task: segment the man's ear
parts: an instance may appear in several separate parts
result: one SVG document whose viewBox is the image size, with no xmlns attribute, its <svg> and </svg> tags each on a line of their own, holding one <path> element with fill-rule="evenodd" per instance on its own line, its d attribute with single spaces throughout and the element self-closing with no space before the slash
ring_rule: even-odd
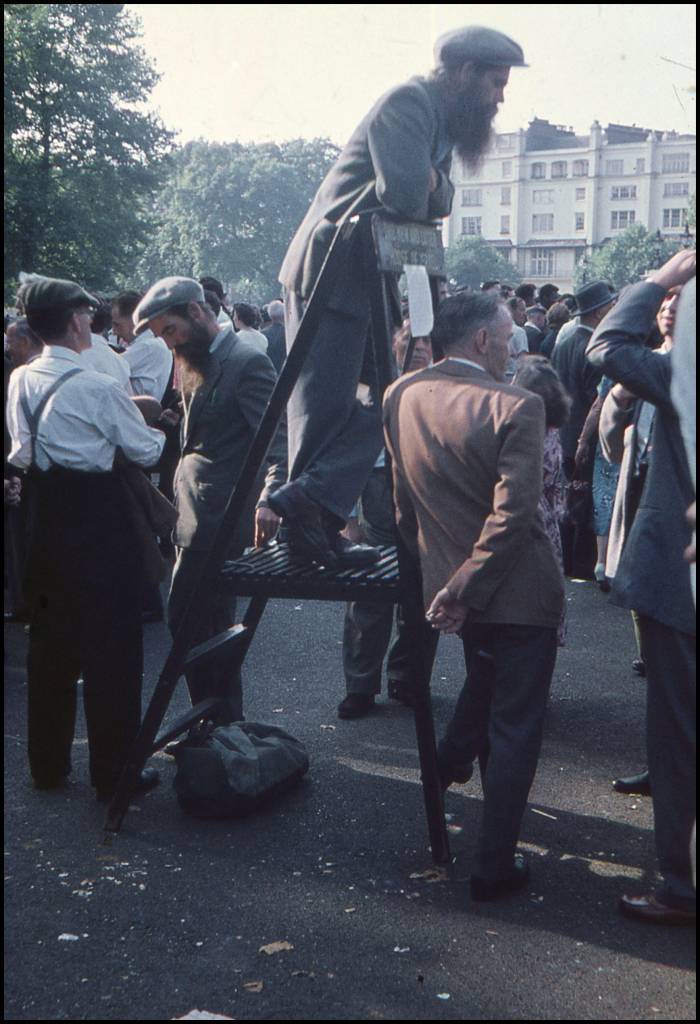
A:
<svg viewBox="0 0 700 1024">
<path fill-rule="evenodd" d="M 488 346 L 488 332 L 486 328 L 481 328 L 473 335 L 473 344 L 476 350 L 480 355 L 484 353 Z"/>
</svg>

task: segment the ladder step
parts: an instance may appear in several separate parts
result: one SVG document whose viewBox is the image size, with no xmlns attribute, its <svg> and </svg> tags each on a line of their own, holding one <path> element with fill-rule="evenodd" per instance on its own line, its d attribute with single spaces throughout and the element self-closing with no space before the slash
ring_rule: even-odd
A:
<svg viewBox="0 0 700 1024">
<path fill-rule="evenodd" d="M 205 718 L 218 709 L 222 702 L 220 698 L 210 698 L 192 707 L 189 711 L 179 716 L 165 729 L 155 739 L 152 747 L 149 756 L 163 748 L 166 744 L 175 739 L 201 719 Z"/>
<path fill-rule="evenodd" d="M 248 633 L 248 629 L 242 624 L 238 624 L 192 648 L 187 656 L 184 667 L 184 672 L 195 665 L 199 666 L 208 661 L 221 657 L 224 652 L 228 653 L 230 648 L 234 648 L 241 639 Z"/>
</svg>

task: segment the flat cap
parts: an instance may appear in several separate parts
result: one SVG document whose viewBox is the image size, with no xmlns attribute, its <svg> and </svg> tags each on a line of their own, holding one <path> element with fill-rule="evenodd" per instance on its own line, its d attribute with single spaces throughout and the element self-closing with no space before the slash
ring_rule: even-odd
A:
<svg viewBox="0 0 700 1024">
<path fill-rule="evenodd" d="M 434 48 L 435 64 L 449 69 L 456 68 L 468 61 L 490 66 L 519 66 L 526 67 L 523 50 L 517 43 L 499 31 L 480 26 L 468 26 L 443 34 L 437 41 Z"/>
<path fill-rule="evenodd" d="M 97 308 L 99 304 L 98 300 L 75 282 L 38 276 L 32 276 L 23 283 L 18 292 L 18 299 L 27 314 L 36 314 L 85 305 Z"/>
<path fill-rule="evenodd" d="M 147 327 L 150 320 L 164 313 L 174 306 L 185 304 L 192 302 L 201 303 L 205 301 L 203 288 L 195 279 L 174 276 L 162 279 L 154 284 L 145 294 L 133 312 L 133 322 L 136 335 L 142 333 Z"/>
</svg>

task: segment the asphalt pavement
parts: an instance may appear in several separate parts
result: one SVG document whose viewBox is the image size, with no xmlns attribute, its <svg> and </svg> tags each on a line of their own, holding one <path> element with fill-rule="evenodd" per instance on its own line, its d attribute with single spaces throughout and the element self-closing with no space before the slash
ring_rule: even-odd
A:
<svg viewBox="0 0 700 1024">
<path fill-rule="evenodd" d="M 237 1020 L 690 1020 L 695 1018 L 694 936 L 686 929 L 667 929 L 626 921 L 615 910 L 621 892 L 644 893 L 655 880 L 651 801 L 614 794 L 609 781 L 644 766 L 644 682 L 632 674 L 633 638 L 630 620 L 589 583 L 568 587 L 570 631 L 558 660 L 540 765 L 523 823 L 522 846 L 530 855 L 532 875 L 528 889 L 498 904 L 473 904 L 467 883 L 481 803 L 479 780 L 450 790 L 446 803 L 454 863 L 442 871 L 432 869 L 422 803 L 411 711 L 382 697 L 374 714 L 358 722 L 340 722 L 335 710 L 344 693 L 341 665 L 342 606 L 311 602 L 271 601 L 245 666 L 246 717 L 283 726 L 308 745 L 312 770 L 298 789 L 244 820 L 208 821 L 189 817 L 179 808 L 172 786 L 176 765 L 163 754 L 153 760 L 163 774 L 158 789 L 135 800 L 119 835 L 104 835 L 104 811 L 89 788 L 84 720 L 78 723 L 71 783 L 61 792 L 35 792 L 28 776 L 24 720 L 26 635 L 21 625 L 6 626 L 5 749 L 6 1020 L 168 1020 L 197 1009 Z M 453 637 L 442 639 L 432 685 L 438 733 L 444 728 L 463 678 L 461 646 Z M 168 647 L 166 627 L 150 624 L 146 631 L 146 693 L 150 693 Z M 187 705 L 183 684 L 170 713 Z"/>
</svg>

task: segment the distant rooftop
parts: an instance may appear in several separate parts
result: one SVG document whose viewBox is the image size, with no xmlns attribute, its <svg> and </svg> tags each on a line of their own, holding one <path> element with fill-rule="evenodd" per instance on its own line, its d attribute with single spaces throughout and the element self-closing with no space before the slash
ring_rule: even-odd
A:
<svg viewBox="0 0 700 1024">
<path fill-rule="evenodd" d="M 534 118 L 526 130 L 526 151 L 535 151 L 580 148 L 587 148 L 590 143 L 590 135 L 577 135 L 572 127 L 553 124 L 546 119 Z M 618 144 L 645 142 L 651 134 L 658 139 L 695 140 L 695 135 L 683 135 L 673 131 L 665 131 L 632 125 L 626 125 L 609 123 L 603 130 L 604 136 L 608 144 L 620 145 Z"/>
</svg>

